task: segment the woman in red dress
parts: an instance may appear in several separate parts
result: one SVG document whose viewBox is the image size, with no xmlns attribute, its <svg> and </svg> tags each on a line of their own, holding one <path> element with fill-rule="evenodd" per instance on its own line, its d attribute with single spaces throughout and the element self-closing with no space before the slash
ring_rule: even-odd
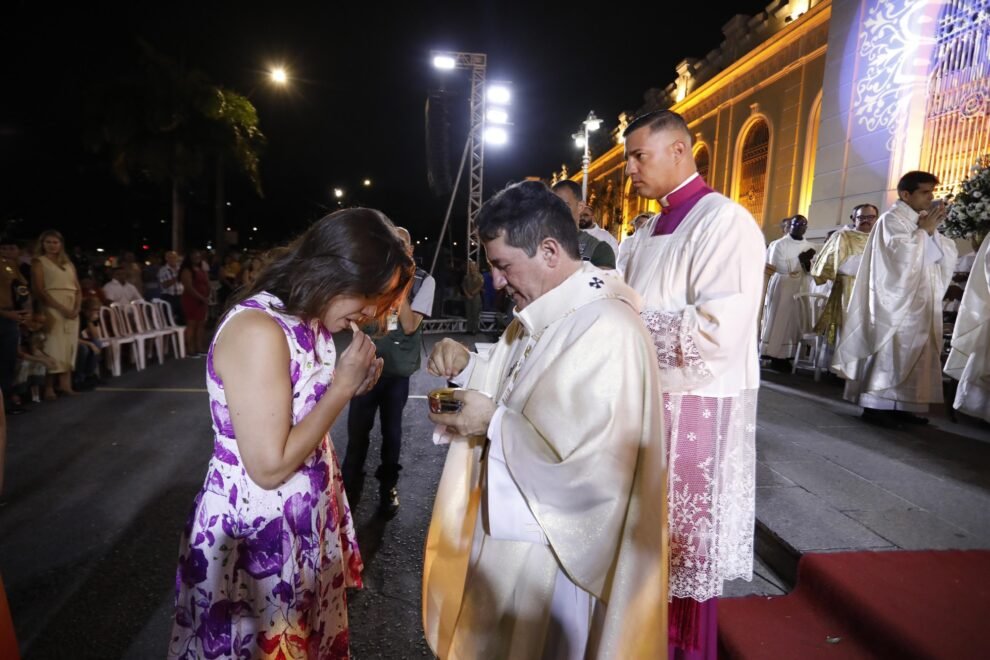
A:
<svg viewBox="0 0 990 660">
<path fill-rule="evenodd" d="M 189 354 L 201 356 L 206 355 L 205 326 L 207 318 L 210 287 L 208 274 L 202 267 L 202 253 L 198 250 L 192 250 L 186 256 L 180 268 L 179 276 L 183 287 L 183 292 L 181 296 L 181 303 L 186 323 L 186 344 Z"/>
</svg>

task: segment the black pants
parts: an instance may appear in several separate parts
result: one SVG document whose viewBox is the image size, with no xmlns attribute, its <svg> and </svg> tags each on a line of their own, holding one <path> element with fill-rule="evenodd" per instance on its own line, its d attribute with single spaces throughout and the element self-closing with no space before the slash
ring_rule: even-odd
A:
<svg viewBox="0 0 990 660">
<path fill-rule="evenodd" d="M 86 345 L 78 344 L 75 367 L 72 378 L 74 385 L 82 385 L 99 375 L 99 355 Z"/>
<path fill-rule="evenodd" d="M 6 396 L 12 393 L 16 372 L 18 346 L 20 341 L 20 335 L 19 324 L 12 319 L 0 318 L 0 388 Z"/>
<path fill-rule="evenodd" d="M 406 376 L 382 376 L 373 389 L 365 395 L 354 397 L 350 404 L 348 415 L 348 443 L 342 470 L 343 477 L 349 496 L 357 496 L 363 481 L 364 471 L 376 410 L 380 409 L 382 443 L 381 448 L 381 463 L 374 476 L 379 480 L 381 491 L 387 491 L 396 486 L 401 468 L 399 461 L 400 457 L 402 425 L 402 413 L 408 397 L 410 377 Z"/>
</svg>

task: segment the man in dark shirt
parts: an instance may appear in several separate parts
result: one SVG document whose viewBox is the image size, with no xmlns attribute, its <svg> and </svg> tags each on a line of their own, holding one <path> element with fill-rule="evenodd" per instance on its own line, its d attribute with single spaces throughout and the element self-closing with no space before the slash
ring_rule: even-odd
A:
<svg viewBox="0 0 990 660">
<path fill-rule="evenodd" d="M 616 258 L 614 250 L 606 243 L 599 240 L 587 232 L 579 230 L 578 235 L 579 250 L 581 259 L 601 268 L 616 269 Z M 557 182 L 552 188 L 553 192 L 565 202 L 570 210 L 576 226 L 580 228 L 580 214 L 585 205 L 582 200 L 581 187 L 574 181 L 567 179 Z"/>
</svg>

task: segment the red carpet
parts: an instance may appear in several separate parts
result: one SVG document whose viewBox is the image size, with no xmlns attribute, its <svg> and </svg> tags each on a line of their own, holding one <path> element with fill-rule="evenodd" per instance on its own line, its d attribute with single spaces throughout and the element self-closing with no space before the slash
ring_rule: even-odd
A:
<svg viewBox="0 0 990 660">
<path fill-rule="evenodd" d="M 887 551 L 803 555 L 799 563 L 797 586 L 789 595 L 768 598 L 758 596 L 719 600 L 719 631 L 720 657 L 733 659 L 908 658 L 990 658 L 990 551 Z"/>
</svg>

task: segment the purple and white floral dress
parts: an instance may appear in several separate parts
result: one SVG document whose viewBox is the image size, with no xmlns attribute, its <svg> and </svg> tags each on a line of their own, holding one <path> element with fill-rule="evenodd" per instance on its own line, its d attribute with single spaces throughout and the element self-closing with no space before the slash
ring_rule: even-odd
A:
<svg viewBox="0 0 990 660">
<path fill-rule="evenodd" d="M 349 657 L 346 587 L 361 587 L 362 563 L 334 449 L 328 433 L 296 472 L 275 490 L 266 491 L 251 480 L 241 462 L 222 383 L 213 368 L 213 344 L 207 358 L 207 383 L 216 442 L 204 485 L 196 499 L 181 542 L 176 581 L 175 619 L 168 649 L 168 658 L 345 658 Z M 290 349 L 293 424 L 300 423 L 326 391 L 333 376 L 336 354 L 329 332 L 317 320 L 308 325 L 272 308 L 281 306 L 276 296 L 262 292 L 236 305 L 222 320 L 213 342 L 230 319 L 245 309 L 263 310 L 284 330 Z"/>
</svg>

